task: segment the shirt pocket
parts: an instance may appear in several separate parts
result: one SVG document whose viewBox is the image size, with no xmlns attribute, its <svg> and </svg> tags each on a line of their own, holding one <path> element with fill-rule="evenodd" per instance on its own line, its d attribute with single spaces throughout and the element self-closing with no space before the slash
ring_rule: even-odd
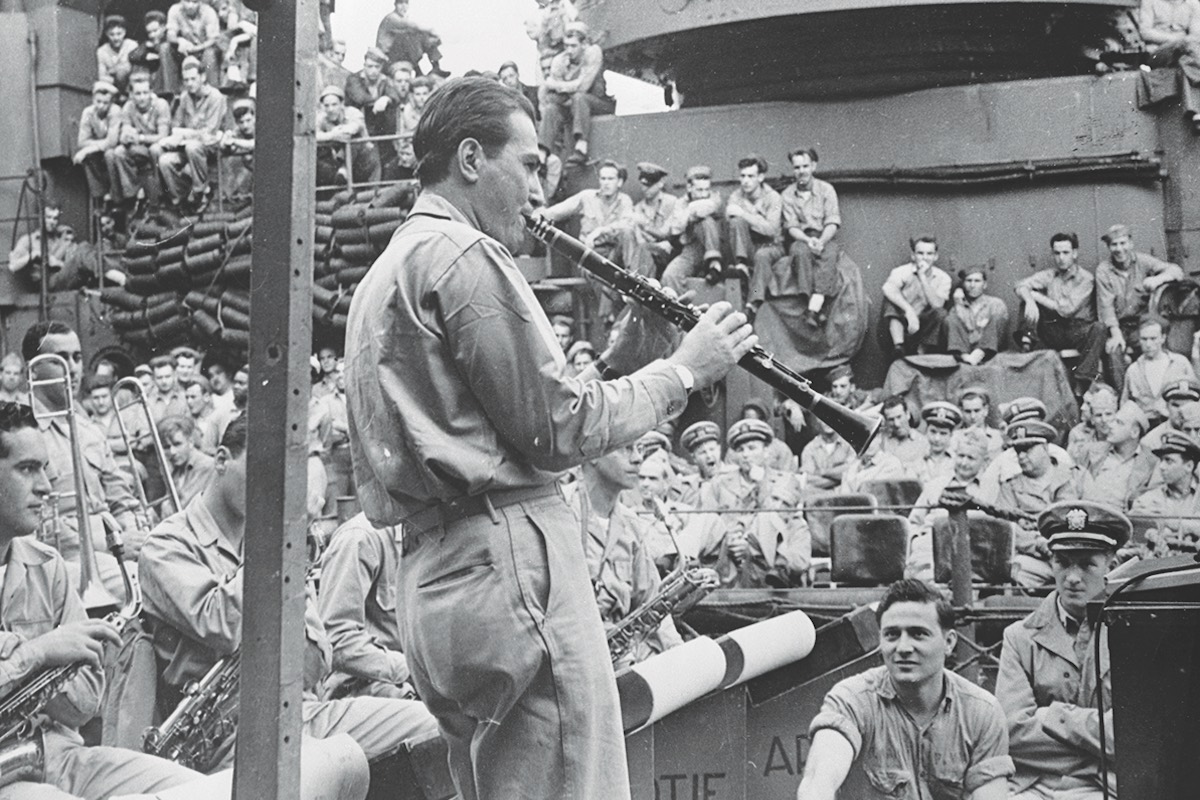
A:
<svg viewBox="0 0 1200 800">
<path fill-rule="evenodd" d="M 869 798 L 886 798 L 890 800 L 902 800 L 912 795 L 913 776 L 910 771 L 884 768 L 869 768 L 865 770 L 868 785 L 871 791 Z"/>
<path fill-rule="evenodd" d="M 935 800 L 948 800 L 952 798 L 960 798 L 964 796 L 964 783 L 967 770 L 967 761 L 964 755 L 956 752 L 946 752 L 938 750 L 934 755 L 930 785 Z"/>
</svg>

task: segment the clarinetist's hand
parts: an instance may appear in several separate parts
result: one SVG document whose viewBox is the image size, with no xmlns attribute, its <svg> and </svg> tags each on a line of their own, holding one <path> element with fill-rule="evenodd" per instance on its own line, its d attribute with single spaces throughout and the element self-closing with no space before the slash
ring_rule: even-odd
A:
<svg viewBox="0 0 1200 800">
<path fill-rule="evenodd" d="M 690 370 L 695 379 L 695 388 L 706 387 L 721 379 L 759 342 L 743 313 L 734 311 L 728 302 L 721 301 L 712 305 L 701 316 L 695 327 L 686 334 L 679 347 L 667 361 L 679 364 Z"/>
<path fill-rule="evenodd" d="M 120 646 L 121 638 L 112 624 L 100 619 L 91 619 L 63 625 L 30 641 L 27 646 L 32 648 L 41 667 L 57 667 L 79 662 L 84 662 L 96 668 L 100 668 L 105 643 Z"/>
</svg>

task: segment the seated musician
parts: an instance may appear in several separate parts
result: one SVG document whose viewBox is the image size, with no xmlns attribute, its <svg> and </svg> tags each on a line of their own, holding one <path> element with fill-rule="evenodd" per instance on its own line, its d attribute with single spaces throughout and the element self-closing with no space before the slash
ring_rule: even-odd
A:
<svg viewBox="0 0 1200 800">
<path fill-rule="evenodd" d="M 191 416 L 167 416 L 158 422 L 158 431 L 170 468 L 172 481 L 178 493 L 181 506 L 186 507 L 192 499 L 201 493 L 211 480 L 214 470 L 214 457 L 203 452 L 196 444 L 196 428 Z M 163 504 L 162 514 L 164 518 L 177 511 L 169 497 Z"/>
<path fill-rule="evenodd" d="M 77 728 L 98 714 L 104 689 L 104 674 L 101 664 L 105 645 L 119 645 L 121 639 L 114 625 L 104 620 L 88 619 L 61 555 L 32 536 L 38 526 L 41 506 L 50 492 L 48 451 L 29 407 L 0 401 L 0 562 L 3 566 L 4 601 L 0 609 L 0 706 L 42 671 L 78 663 L 82 667 L 60 687 L 34 715 L 26 720 L 34 725 L 29 735 L 13 741 L 38 738 L 45 753 L 44 772 L 7 784 L 0 792 L 3 798 L 98 798 L 163 790 L 201 778 L 200 774 L 160 758 L 120 748 L 85 746 Z"/>
<path fill-rule="evenodd" d="M 1116 551 L 1128 541 L 1133 530 L 1129 518 L 1113 507 L 1082 501 L 1066 501 L 1049 506 L 1038 518 L 1037 529 L 1050 551 L 1054 590 L 1028 617 L 1006 628 L 995 692 L 1007 716 L 1010 753 L 1017 768 L 1009 783 L 1010 797 L 1016 800 L 1067 798 L 1071 800 L 1098 800 L 1105 796 L 1101 781 L 1098 702 L 1102 691 L 1107 737 L 1110 788 L 1109 797 L 1116 797 L 1116 762 L 1113 749 L 1112 691 L 1110 673 L 1104 669 L 1101 686 L 1097 687 L 1092 624 L 1088 622 L 1087 603 L 1104 593 L 1106 573 L 1113 567 Z M 1101 650 L 1106 651 L 1107 632 L 1101 631 Z"/>
<path fill-rule="evenodd" d="M 945 667 L 946 658 L 957 642 L 953 608 L 935 589 L 920 581 L 906 578 L 891 585 L 877 607 L 883 665 L 843 680 L 831 688 L 810 727 L 811 745 L 796 800 L 833 800 L 837 798 L 962 798 L 966 800 L 1002 800 L 1007 797 L 1007 780 L 1015 770 L 1009 754 L 1004 712 L 996 697 Z"/>
<path fill-rule="evenodd" d="M 106 433 L 90 420 L 77 402 L 74 415 L 78 441 L 73 443 L 68 420 L 62 416 L 40 419 L 38 425 L 47 448 L 50 465 L 51 492 L 57 495 L 58 514 L 56 530 L 39 530 L 39 537 L 57 549 L 66 560 L 73 579 L 79 581 L 79 536 L 74 494 L 74 463 L 71 449 L 77 446 L 80 452 L 89 521 L 101 583 L 115 597 L 120 597 L 125 589 L 115 561 L 106 551 L 100 512 L 109 511 L 121 529 L 127 551 L 135 557 L 144 535 L 138 517 L 142 511 L 123 472 L 118 468 L 107 441 Z M 40 354 L 57 354 L 67 361 L 72 394 L 80 399 L 84 360 L 78 334 L 63 322 L 53 320 L 36 323 L 27 330 L 22 342 L 22 353 L 27 363 Z M 49 410 L 62 409 L 65 405 L 65 393 L 60 386 L 47 386 L 44 396 L 39 389 L 38 398 L 45 397 Z M 49 366 L 43 378 L 60 377 Z"/>
<path fill-rule="evenodd" d="M 321 582 L 318 594 L 318 608 L 332 648 L 333 672 L 326 681 L 325 694 L 331 698 L 355 695 L 409 699 L 414 695 L 408 682 L 410 671 L 402 649 L 396 611 L 396 577 L 401 552 L 401 535 L 399 526 L 374 528 L 361 512 L 338 527 L 321 557 Z"/>
<path fill-rule="evenodd" d="M 220 659 L 240 650 L 242 628 L 243 548 L 245 537 L 247 423 L 244 415 L 234 418 L 224 433 L 217 456 L 213 481 L 184 511 L 158 525 L 147 540 L 140 558 L 140 575 L 145 597 L 145 611 L 151 622 L 160 672 L 158 702 L 164 716 L 174 709 L 187 682 L 200 679 Z M 340 733 L 349 733 L 371 760 L 391 752 L 407 739 L 424 736 L 437 730 L 436 721 L 420 702 L 388 698 L 358 697 L 319 702 L 314 692 L 329 670 L 330 646 L 311 596 L 306 605 L 305 699 L 303 706 L 303 734 L 318 739 Z M 225 744 L 225 764 L 232 758 L 232 736 Z"/>
<path fill-rule="evenodd" d="M 630 446 L 582 464 L 582 479 L 565 487 L 566 500 L 587 530 L 584 545 L 588 568 L 601 617 L 608 631 L 630 614 L 636 612 L 655 596 L 660 586 L 658 571 L 644 544 L 647 526 L 633 510 L 619 501 L 620 492 L 636 487 L 640 454 L 635 446 Z M 632 663 L 682 643 L 671 617 L 667 616 L 624 660 L 624 664 Z"/>
</svg>

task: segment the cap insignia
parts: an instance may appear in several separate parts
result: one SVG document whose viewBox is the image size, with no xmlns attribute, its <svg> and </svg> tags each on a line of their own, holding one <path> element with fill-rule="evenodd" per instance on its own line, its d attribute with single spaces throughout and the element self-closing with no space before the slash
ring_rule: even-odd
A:
<svg viewBox="0 0 1200 800">
<path fill-rule="evenodd" d="M 1079 508 L 1074 508 L 1067 512 L 1066 519 L 1069 531 L 1083 531 L 1087 524 L 1088 516 L 1086 510 Z"/>
</svg>

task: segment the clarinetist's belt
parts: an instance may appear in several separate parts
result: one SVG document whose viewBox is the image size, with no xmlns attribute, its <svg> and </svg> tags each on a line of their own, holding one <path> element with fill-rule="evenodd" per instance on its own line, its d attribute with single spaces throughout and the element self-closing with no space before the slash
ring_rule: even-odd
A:
<svg viewBox="0 0 1200 800">
<path fill-rule="evenodd" d="M 546 485 L 505 490 L 497 490 L 444 502 L 417 512 L 404 519 L 401 523 L 404 531 L 404 550 L 408 551 L 415 542 L 415 537 L 438 526 L 444 526 L 471 516 L 487 514 L 496 519 L 495 510 L 522 502 L 562 493 L 556 481 Z"/>
</svg>

